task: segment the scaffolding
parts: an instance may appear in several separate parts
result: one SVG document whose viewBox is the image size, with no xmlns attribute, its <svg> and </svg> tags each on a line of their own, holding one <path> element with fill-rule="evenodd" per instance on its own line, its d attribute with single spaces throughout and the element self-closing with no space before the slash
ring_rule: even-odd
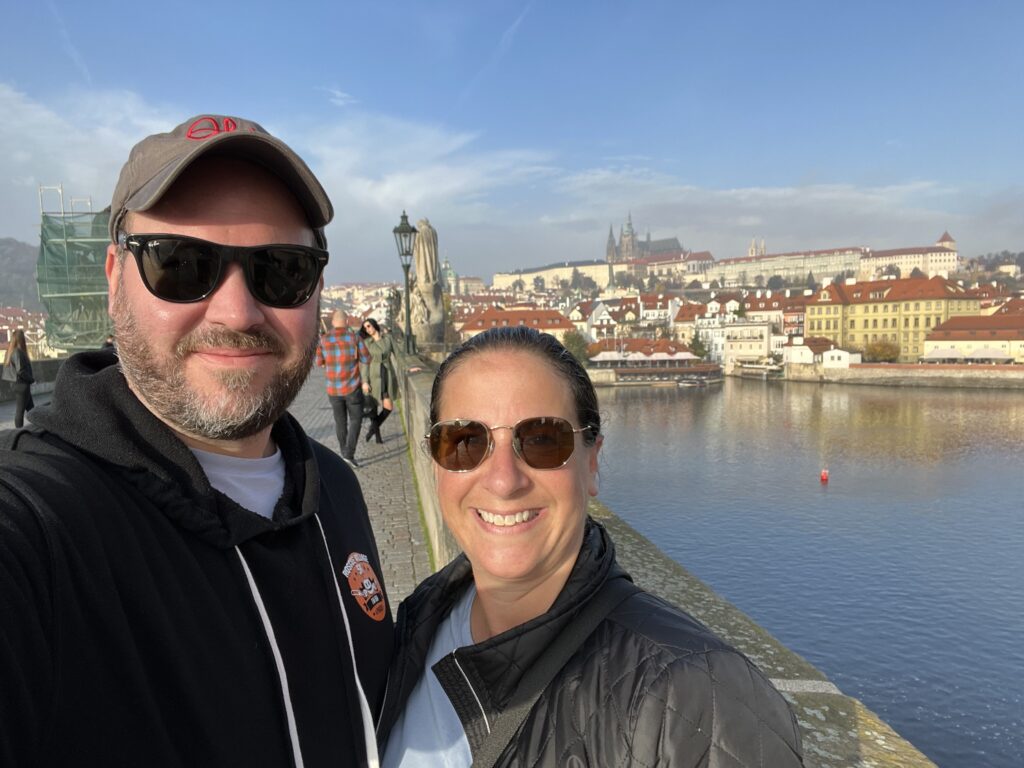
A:
<svg viewBox="0 0 1024 768">
<path fill-rule="evenodd" d="M 108 308 L 108 292 L 105 272 L 106 250 L 110 241 L 108 233 L 109 208 L 94 213 L 91 198 L 68 198 L 66 206 L 63 185 L 39 187 L 41 226 L 40 250 L 37 265 L 37 281 L 40 299 L 48 315 L 46 326 L 47 341 L 50 347 L 70 351 L 98 348 L 111 330 Z"/>
</svg>

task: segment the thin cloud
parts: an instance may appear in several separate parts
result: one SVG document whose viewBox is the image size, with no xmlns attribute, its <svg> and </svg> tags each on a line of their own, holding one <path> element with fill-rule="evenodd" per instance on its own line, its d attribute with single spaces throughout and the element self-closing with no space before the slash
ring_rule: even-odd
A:
<svg viewBox="0 0 1024 768">
<path fill-rule="evenodd" d="M 265 117 L 262 123 L 298 150 L 321 180 L 335 204 L 336 219 L 328 228 L 331 257 L 326 273 L 327 282 L 403 279 L 391 232 L 404 208 L 414 221 L 427 216 L 439 231 L 440 249 L 459 274 L 489 278 L 491 273 L 558 261 L 603 258 L 610 223 L 617 234 L 629 211 L 640 236 L 678 237 L 686 248 L 712 251 L 717 259 L 743 255 L 754 236 L 773 252 L 856 245 L 883 248 L 929 244 L 948 228 L 965 255 L 1024 248 L 1024 191 L 1019 186 L 997 190 L 965 188 L 923 179 L 893 185 L 820 184 L 711 188 L 695 186 L 632 157 L 568 172 L 552 154 L 527 147 L 482 148 L 478 132 L 349 109 L 327 120 Z M 141 137 L 177 124 L 194 108 L 150 103 L 132 92 L 74 89 L 70 95 L 44 104 L 0 81 L 0 147 L 0 235 L 34 243 L 38 235 L 38 185 L 63 183 L 67 196 L 92 196 L 95 209 L 105 206 L 129 149 Z"/>
<path fill-rule="evenodd" d="M 358 103 L 358 100 L 353 96 L 334 87 L 321 87 L 318 89 L 328 94 L 328 101 L 332 104 L 339 107 L 347 107 Z"/>
</svg>

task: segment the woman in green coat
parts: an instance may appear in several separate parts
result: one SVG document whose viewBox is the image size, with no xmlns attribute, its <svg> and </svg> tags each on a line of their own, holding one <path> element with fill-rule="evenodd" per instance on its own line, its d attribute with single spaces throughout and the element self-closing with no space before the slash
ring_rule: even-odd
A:
<svg viewBox="0 0 1024 768">
<path fill-rule="evenodd" d="M 392 361 L 394 350 L 392 336 L 383 334 L 377 320 L 368 317 L 363 323 L 360 333 L 371 358 L 365 383 L 369 385 L 369 393 L 380 403 L 380 411 L 372 416 L 366 436 L 367 442 L 374 436 L 377 443 L 383 443 L 380 429 L 381 425 L 390 415 L 394 407 L 393 400 L 400 396 L 399 388 Z"/>
</svg>

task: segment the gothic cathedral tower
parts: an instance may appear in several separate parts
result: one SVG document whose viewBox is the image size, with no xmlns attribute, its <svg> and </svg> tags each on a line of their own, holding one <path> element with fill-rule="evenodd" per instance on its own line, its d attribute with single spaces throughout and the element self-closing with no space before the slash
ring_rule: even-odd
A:
<svg viewBox="0 0 1024 768">
<path fill-rule="evenodd" d="M 639 256 L 639 246 L 636 234 L 633 228 L 630 212 L 627 217 L 627 221 L 620 237 L 619 252 L 620 261 L 629 263 L 635 261 Z"/>
</svg>

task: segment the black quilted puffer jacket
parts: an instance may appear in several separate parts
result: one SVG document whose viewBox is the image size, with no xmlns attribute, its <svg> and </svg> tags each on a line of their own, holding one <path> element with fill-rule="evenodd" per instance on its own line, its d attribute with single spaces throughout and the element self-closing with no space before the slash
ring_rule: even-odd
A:
<svg viewBox="0 0 1024 768">
<path fill-rule="evenodd" d="M 747 658 L 732 648 L 695 619 L 656 596 L 642 592 L 627 599 L 609 614 L 549 685 L 501 757 L 498 766 L 657 766 L 719 768 L 802 766 L 802 750 L 796 722 L 785 700 Z M 477 645 L 457 649 L 432 667 L 464 726 L 474 756 L 489 733 L 489 723 L 507 706 L 525 670 L 543 655 L 553 639 L 607 579 L 630 578 L 616 563 L 613 545 L 604 528 L 592 520 L 587 523 L 582 549 L 568 582 L 548 613 Z M 470 565 L 464 554 L 425 581 L 398 609 L 397 647 L 378 728 L 378 737 L 382 746 L 420 675 L 435 630 L 473 579 Z"/>
</svg>

